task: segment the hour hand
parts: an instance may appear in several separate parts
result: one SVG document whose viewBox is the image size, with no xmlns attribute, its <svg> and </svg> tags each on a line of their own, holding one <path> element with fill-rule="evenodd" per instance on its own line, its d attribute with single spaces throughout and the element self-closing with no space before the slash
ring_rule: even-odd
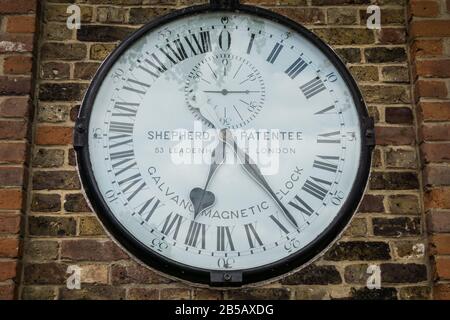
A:
<svg viewBox="0 0 450 320">
<path fill-rule="evenodd" d="M 218 144 L 213 151 L 211 155 L 211 161 L 209 173 L 205 184 L 204 188 L 197 187 L 191 190 L 190 194 L 190 198 L 192 203 L 194 207 L 194 220 L 198 215 L 199 213 L 208 208 L 212 206 L 215 202 L 215 197 L 214 193 L 206 190 L 213 176 L 219 167 L 223 164 L 225 157 L 224 158 L 225 146 L 225 142 L 219 140 Z"/>
<path fill-rule="evenodd" d="M 222 129 L 221 132 L 220 138 L 224 140 L 227 144 L 231 146 L 234 152 L 237 156 L 241 162 L 241 165 L 248 174 L 268 193 L 278 206 L 283 212 L 289 221 L 298 229 L 298 224 L 294 218 L 284 205 L 278 198 L 275 193 L 269 185 L 256 164 L 252 160 L 247 153 L 240 149 L 233 137 L 231 133 L 228 129 Z"/>
</svg>

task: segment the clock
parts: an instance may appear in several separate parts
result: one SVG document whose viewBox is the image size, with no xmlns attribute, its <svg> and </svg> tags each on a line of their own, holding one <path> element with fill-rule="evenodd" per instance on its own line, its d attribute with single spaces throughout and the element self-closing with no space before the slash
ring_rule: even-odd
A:
<svg viewBox="0 0 450 320">
<path fill-rule="evenodd" d="M 280 15 L 257 7 L 242 5 L 235 1 L 213 1 L 207 5 L 188 7 L 152 21 L 124 40 L 99 68 L 85 96 L 75 126 L 74 143 L 79 173 L 87 199 L 110 235 L 132 255 L 155 270 L 195 284 L 215 286 L 239 286 L 277 278 L 308 264 L 337 239 L 353 216 L 367 184 L 374 142 L 373 125 L 357 85 L 344 65 L 331 48 L 306 28 Z"/>
</svg>

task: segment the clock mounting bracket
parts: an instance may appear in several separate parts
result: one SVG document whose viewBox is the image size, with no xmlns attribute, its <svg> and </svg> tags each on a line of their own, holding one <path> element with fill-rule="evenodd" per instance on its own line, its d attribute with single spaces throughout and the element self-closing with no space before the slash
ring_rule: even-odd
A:
<svg viewBox="0 0 450 320">
<path fill-rule="evenodd" d="M 216 287 L 225 286 L 229 287 L 236 286 L 241 286 L 243 281 L 243 275 L 241 271 L 211 271 L 210 274 L 210 285 Z"/>
<path fill-rule="evenodd" d="M 238 6 L 240 5 L 239 0 L 210 0 L 210 5 L 215 8 L 220 9 L 233 9 Z"/>
</svg>

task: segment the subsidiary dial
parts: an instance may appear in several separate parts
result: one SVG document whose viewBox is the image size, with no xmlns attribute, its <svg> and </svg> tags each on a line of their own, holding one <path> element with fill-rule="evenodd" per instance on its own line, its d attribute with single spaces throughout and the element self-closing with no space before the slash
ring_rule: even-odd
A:
<svg viewBox="0 0 450 320">
<path fill-rule="evenodd" d="M 208 56 L 196 65 L 188 75 L 185 88 L 185 94 L 188 107 L 194 114 L 196 118 L 211 126 L 210 122 L 200 115 L 199 109 L 201 104 L 209 104 L 219 120 L 222 127 L 235 129 L 244 127 L 257 117 L 263 106 L 265 98 L 265 87 L 264 82 L 260 73 L 249 61 L 241 57 L 230 54 L 220 54 L 212 56 Z"/>
</svg>

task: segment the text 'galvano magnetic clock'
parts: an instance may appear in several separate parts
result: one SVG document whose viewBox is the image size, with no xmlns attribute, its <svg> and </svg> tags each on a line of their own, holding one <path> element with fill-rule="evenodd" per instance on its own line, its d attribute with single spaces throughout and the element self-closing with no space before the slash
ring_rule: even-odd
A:
<svg viewBox="0 0 450 320">
<path fill-rule="evenodd" d="M 148 265 L 164 273 L 195 283 L 216 286 L 237 286 L 274 278 L 305 265 L 334 241 L 349 222 L 361 198 L 368 178 L 374 141 L 373 125 L 356 84 L 343 64 L 330 48 L 304 27 L 282 16 L 257 7 L 241 5 L 236 1 L 211 1 L 210 4 L 182 9 L 151 22 L 124 40 L 100 67 L 86 95 L 76 124 L 74 143 L 82 183 L 91 205 L 108 231 L 130 252 Z"/>
</svg>

